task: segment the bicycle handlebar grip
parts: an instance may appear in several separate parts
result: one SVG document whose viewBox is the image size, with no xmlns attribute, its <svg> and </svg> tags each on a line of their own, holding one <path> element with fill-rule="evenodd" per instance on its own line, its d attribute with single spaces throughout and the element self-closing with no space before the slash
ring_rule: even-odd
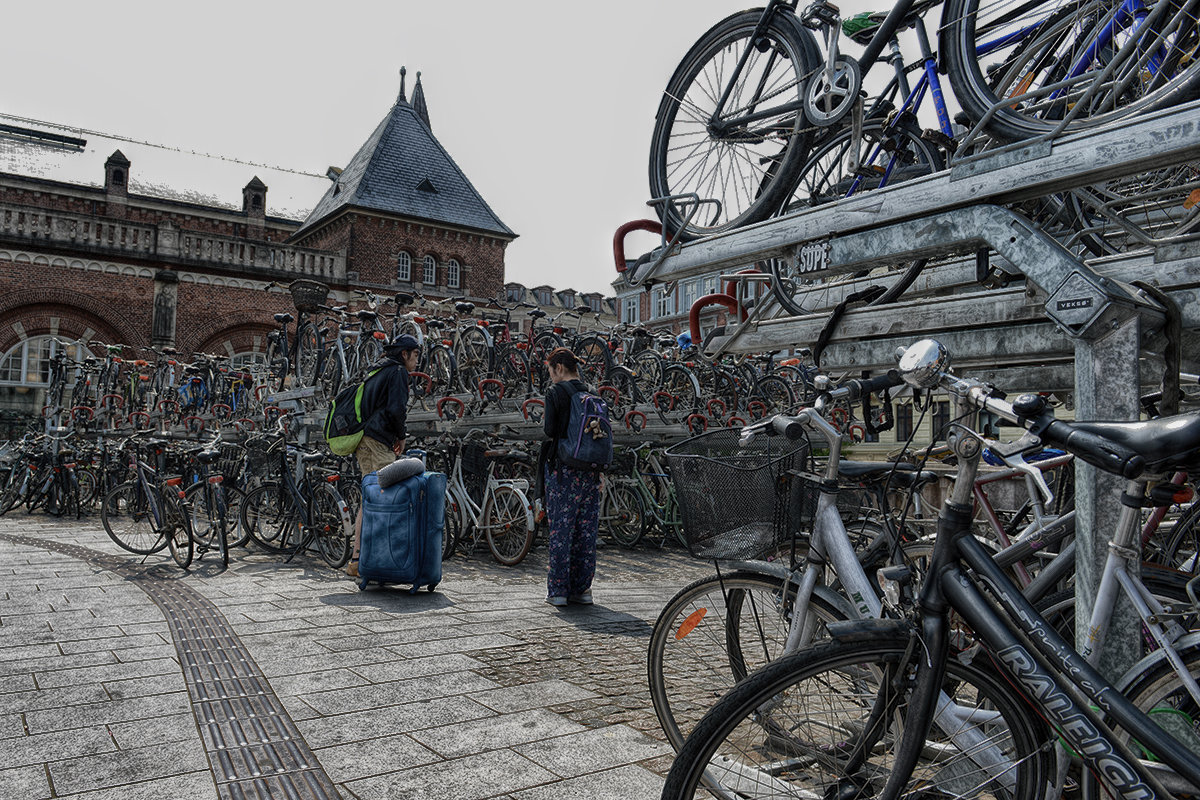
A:
<svg viewBox="0 0 1200 800">
<path fill-rule="evenodd" d="M 790 440 L 799 440 L 804 434 L 804 429 L 802 424 L 797 418 L 784 416 L 780 415 L 773 418 L 771 424 L 775 433 L 783 435 Z"/>
<path fill-rule="evenodd" d="M 867 379 L 855 379 L 848 381 L 845 385 L 848 390 L 847 398 L 851 401 L 856 401 L 869 394 L 902 385 L 903 379 L 898 370 L 893 369 L 884 374 Z"/>
<path fill-rule="evenodd" d="M 1071 452 L 1084 461 L 1104 471 L 1130 479 L 1138 478 L 1147 467 L 1143 457 L 1119 444 L 1100 436 L 1078 429 L 1063 421 L 1056 420 L 1052 422 L 1039 434 L 1044 441 L 1059 445 Z"/>
</svg>

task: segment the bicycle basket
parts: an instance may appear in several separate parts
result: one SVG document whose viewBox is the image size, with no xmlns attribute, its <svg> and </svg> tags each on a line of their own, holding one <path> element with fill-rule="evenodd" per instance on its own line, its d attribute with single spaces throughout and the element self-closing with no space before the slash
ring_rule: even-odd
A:
<svg viewBox="0 0 1200 800">
<path fill-rule="evenodd" d="M 615 450 L 612 462 L 606 472 L 617 475 L 624 476 L 628 476 L 632 474 L 635 466 L 635 454 L 633 450 L 623 448 Z"/>
<path fill-rule="evenodd" d="M 324 305 L 330 291 L 329 286 L 321 282 L 304 279 L 297 279 L 289 284 L 289 290 L 292 296 L 293 302 L 298 311 L 311 313 L 317 311 L 319 306 Z"/>
<path fill-rule="evenodd" d="M 471 499 L 478 503 L 482 502 L 484 492 L 486 485 L 488 469 L 488 461 L 484 454 L 487 449 L 485 445 L 470 441 L 464 441 L 460 449 L 460 457 L 462 461 L 462 478 Z"/>
<path fill-rule="evenodd" d="M 806 468 L 809 452 L 807 439 L 793 441 L 781 436 L 758 436 L 744 448 L 739 445 L 739 429 L 721 429 L 689 439 L 668 449 L 666 453 L 681 512 L 686 543 L 691 554 L 697 558 L 738 560 L 761 557 L 774 550 L 791 536 L 791 514 L 799 487 L 789 470 Z"/>
<path fill-rule="evenodd" d="M 241 445 L 234 443 L 219 444 L 220 457 L 217 463 L 217 472 L 224 476 L 226 480 L 235 483 L 240 479 L 242 467 L 245 459 L 243 457 L 245 450 Z"/>
</svg>

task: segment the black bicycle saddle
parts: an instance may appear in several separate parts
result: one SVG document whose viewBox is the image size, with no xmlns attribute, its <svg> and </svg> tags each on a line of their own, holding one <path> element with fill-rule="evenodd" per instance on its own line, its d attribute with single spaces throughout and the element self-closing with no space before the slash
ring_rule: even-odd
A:
<svg viewBox="0 0 1200 800">
<path fill-rule="evenodd" d="M 274 320 L 278 323 L 282 324 L 286 324 L 292 322 L 295 318 L 289 313 L 278 313 L 273 315 Z"/>
<path fill-rule="evenodd" d="M 1102 437 L 1130 449 L 1145 458 L 1147 472 L 1163 472 L 1180 470 L 1193 471 L 1200 462 L 1200 412 L 1191 412 L 1153 420 L 1136 422 L 1068 422 L 1071 428 Z"/>
</svg>

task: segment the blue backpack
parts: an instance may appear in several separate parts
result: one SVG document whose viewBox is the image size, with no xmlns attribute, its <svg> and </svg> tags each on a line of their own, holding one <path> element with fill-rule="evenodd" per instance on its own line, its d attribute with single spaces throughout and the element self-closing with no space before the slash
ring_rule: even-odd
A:
<svg viewBox="0 0 1200 800">
<path fill-rule="evenodd" d="M 569 385 L 568 390 L 572 392 L 570 399 L 570 415 L 565 436 L 558 441 L 557 455 L 560 463 L 573 469 L 591 471 L 603 471 L 610 466 L 613 456 L 613 441 L 611 425 L 606 404 L 596 395 Z"/>
</svg>

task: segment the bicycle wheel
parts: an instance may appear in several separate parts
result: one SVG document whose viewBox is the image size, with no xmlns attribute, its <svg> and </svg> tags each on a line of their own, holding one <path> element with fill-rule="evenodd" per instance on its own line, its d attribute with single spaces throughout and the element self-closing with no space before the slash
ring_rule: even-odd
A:
<svg viewBox="0 0 1200 800">
<path fill-rule="evenodd" d="M 219 549 L 220 511 L 215 487 L 204 482 L 191 485 L 186 491 L 185 499 L 190 515 L 194 539 L 200 552 Z M 250 537 L 240 518 L 240 510 L 246 494 L 236 487 L 221 485 L 222 501 L 225 506 L 225 537 L 228 548 L 244 546 Z"/>
<path fill-rule="evenodd" d="M 1173 524 L 1158 555 L 1153 561 L 1165 566 L 1191 573 L 1196 572 L 1200 559 L 1200 503 L 1195 503 Z"/>
<path fill-rule="evenodd" d="M 79 489 L 79 502 L 81 511 L 86 509 L 90 512 L 96 502 L 99 489 L 99 480 L 93 468 L 77 469 L 75 474 Z"/>
<path fill-rule="evenodd" d="M 531 549 L 535 535 L 525 497 L 513 487 L 501 485 L 495 488 L 482 515 L 488 544 L 494 558 L 502 564 L 510 566 L 520 563 Z"/>
<path fill-rule="evenodd" d="M 768 375 L 757 378 L 757 396 L 765 405 L 767 414 L 781 413 L 791 408 L 795 402 L 795 397 L 787 380 L 778 375 Z"/>
<path fill-rule="evenodd" d="M 782 655 L 790 624 L 794 585 L 785 593 L 782 579 L 749 571 L 704 577 L 683 588 L 666 604 L 653 626 L 648 651 L 648 678 L 653 705 L 662 730 L 677 751 L 699 720 L 722 695 L 753 670 Z M 823 637 L 826 622 L 845 618 L 844 614 L 814 595 L 811 606 L 814 619 L 818 621 L 814 636 Z"/>
<path fill-rule="evenodd" d="M 661 420 L 667 425 L 681 422 L 699 407 L 700 387 L 697 379 L 691 371 L 679 364 L 667 364 L 664 369 L 661 384 L 652 397 L 653 405 Z"/>
<path fill-rule="evenodd" d="M 492 351 L 487 335 L 481 328 L 473 326 L 462 330 L 454 346 L 454 354 L 461 388 L 472 395 L 478 391 L 480 381 L 489 376 L 492 366 Z"/>
<path fill-rule="evenodd" d="M 109 536 L 117 545 L 130 552 L 141 555 L 145 555 L 161 551 L 168 544 L 155 531 L 154 516 L 151 510 L 151 493 L 155 507 L 163 513 L 162 494 L 154 487 L 144 487 L 138 480 L 118 485 L 105 496 L 101 509 L 102 524 Z"/>
<path fill-rule="evenodd" d="M 780 214 L 814 207 L 878 187 L 886 176 L 888 186 L 941 170 L 945 163 L 939 151 L 924 140 L 905 131 L 888 129 L 881 121 L 867 121 L 864 125 L 861 140 L 855 140 L 851 129 L 841 130 L 817 142 L 795 181 L 796 188 Z M 848 293 L 848 281 L 865 273 L 808 278 L 799 260 L 776 258 L 766 264 L 773 277 L 770 287 L 781 304 L 791 315 L 802 315 L 833 307 Z M 899 281 L 905 289 L 924 266 L 925 260 L 902 265 L 906 272 Z"/>
<path fill-rule="evenodd" d="M 669 81 L 656 114 L 649 161 L 650 192 L 653 198 L 694 193 L 704 201 L 682 233 L 685 238 L 714 234 L 765 219 L 776 210 L 791 188 L 791 181 L 807 150 L 808 138 L 801 110 L 807 75 L 819 65 L 819 55 L 810 34 L 797 26 L 792 15 L 775 13 L 758 39 L 751 41 L 762 16 L 761 9 L 736 13 L 714 26 L 688 52 Z M 668 236 L 685 227 L 687 210 L 667 204 L 657 207 Z M 749 123 L 737 121 L 752 112 L 771 112 Z M 743 55 L 747 60 L 734 80 L 735 69 Z M 717 105 L 728 92 L 719 114 Z"/>
<path fill-rule="evenodd" d="M 948 76 L 955 95 L 965 112 L 977 121 L 995 106 L 996 112 L 985 128 L 1000 139 L 1019 140 L 1053 131 L 1069 112 L 1076 113 L 1068 130 L 1098 125 L 1112 120 L 1164 108 L 1194 98 L 1200 88 L 1200 61 L 1194 58 L 1198 40 L 1198 7 L 1195 0 L 1154 0 L 1125 5 L 1099 0 L 1059 0 L 1015 7 L 1003 0 L 948 0 L 943 18 Z M 1004 100 L 1029 93 L 1029 97 L 1002 104 Z"/>
<path fill-rule="evenodd" d="M 249 492 L 243 502 L 240 516 L 242 525 L 249 537 L 268 552 L 289 552 L 297 547 L 300 541 L 299 519 L 290 499 L 284 492 L 278 483 L 267 482 Z"/>
<path fill-rule="evenodd" d="M 554 349 L 563 346 L 562 338 L 551 330 L 543 330 L 535 336 L 532 342 L 530 352 L 531 376 L 535 390 L 544 394 L 550 386 L 549 374 L 547 362 L 549 355 Z"/>
<path fill-rule="evenodd" d="M 321 374 L 321 384 L 328 398 L 334 398 L 342 387 L 344 379 L 340 361 L 335 352 L 332 348 L 323 355 Z"/>
<path fill-rule="evenodd" d="M 663 357 L 657 352 L 650 350 L 642 350 L 631 357 L 627 365 L 633 372 L 638 385 L 639 393 L 642 398 L 649 398 L 657 391 L 662 381 L 665 365 Z"/>
<path fill-rule="evenodd" d="M 505 387 L 505 397 L 518 403 L 531 395 L 531 384 L 529 363 L 524 351 L 510 344 L 500 349 L 496 357 L 496 374 Z"/>
<path fill-rule="evenodd" d="M 178 496 L 175 487 L 169 487 L 163 494 L 165 518 L 163 531 L 170 554 L 178 566 L 186 570 L 194 557 L 194 541 L 188 511 Z"/>
<path fill-rule="evenodd" d="M 316 384 L 317 377 L 320 373 L 321 347 L 320 335 L 316 326 L 311 323 L 305 323 L 297 332 L 295 341 L 296 377 L 302 386 L 312 386 Z"/>
<path fill-rule="evenodd" d="M 577 341 L 572 349 L 579 361 L 578 371 L 582 380 L 590 386 L 597 386 L 604 381 L 612 365 L 612 357 L 605 339 L 598 336 L 585 336 Z"/>
<path fill-rule="evenodd" d="M 15 506 L 20 500 L 21 492 L 25 482 L 28 471 L 25 463 L 20 461 L 13 464 L 6 476 L 3 488 L 0 492 L 0 516 Z"/>
<path fill-rule="evenodd" d="M 614 483 L 603 496 L 600 514 L 600 523 L 610 538 L 623 548 L 634 548 L 642 536 L 644 513 L 639 493 L 627 483 Z"/>
<path fill-rule="evenodd" d="M 1117 687 L 1120 692 L 1178 741 L 1200 757 L 1200 708 L 1181 682 L 1180 677 L 1166 660 L 1159 659 L 1125 675 Z M 1096 776 L 1084 769 L 1080 787 L 1082 800 L 1101 800 L 1112 795 L 1096 781 Z M 1179 653 L 1189 673 L 1200 680 L 1200 646 L 1195 643 Z M 1155 761 L 1137 741 L 1131 743 L 1128 732 L 1114 724 L 1114 736 L 1119 740 L 1133 745 L 1134 752 Z"/>
<path fill-rule="evenodd" d="M 463 526 L 462 508 L 454 492 L 447 490 L 445 498 L 445 508 L 442 547 L 442 561 L 448 560 L 453 554 L 456 546 L 462 535 Z"/>
<path fill-rule="evenodd" d="M 919 644 L 914 648 L 907 635 L 881 633 L 864 641 L 824 642 L 772 662 L 732 689 L 705 715 L 681 749 L 667 779 L 663 797 L 684 798 L 715 796 L 745 798 L 869 797 L 878 795 L 889 777 L 909 695 L 914 684 L 915 657 L 924 653 Z M 929 733 L 926 748 L 907 783 L 911 790 L 901 796 L 994 798 L 1008 800 L 1040 800 L 1053 773 L 1053 738 L 1045 725 L 1010 686 L 979 657 L 969 664 L 950 658 L 942 688 L 951 704 L 942 710 L 943 725 Z M 851 753 L 860 742 L 868 745 L 866 761 L 852 773 L 847 769 Z M 879 702 L 887 712 L 871 714 Z"/>
<path fill-rule="evenodd" d="M 318 552 L 329 566 L 336 569 L 344 565 L 350 558 L 352 546 L 352 534 L 346 530 L 341 512 L 343 501 L 337 490 L 327 483 L 318 483 L 313 490 L 312 511 L 315 530 L 315 541 Z"/>
<path fill-rule="evenodd" d="M 430 349 L 428 357 L 427 374 L 429 374 L 433 393 L 439 396 L 443 396 L 454 391 L 455 386 L 456 372 L 454 361 L 449 349 L 441 345 L 436 345 Z"/>
</svg>

